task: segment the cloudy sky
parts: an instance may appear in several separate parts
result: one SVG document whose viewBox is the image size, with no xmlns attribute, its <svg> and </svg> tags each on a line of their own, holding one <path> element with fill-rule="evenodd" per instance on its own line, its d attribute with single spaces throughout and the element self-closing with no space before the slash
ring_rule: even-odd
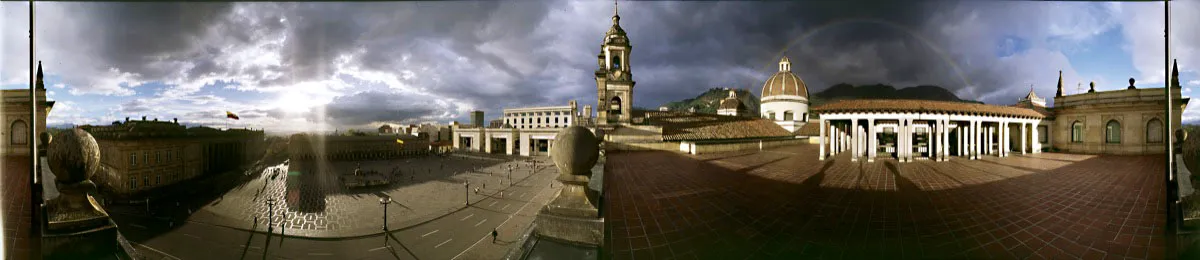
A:
<svg viewBox="0 0 1200 260">
<path fill-rule="evenodd" d="M 36 58 L 43 61 L 50 98 L 58 102 L 49 118 L 50 124 L 104 124 L 127 117 L 174 118 L 193 124 L 245 126 L 285 132 L 313 129 L 374 128 L 378 124 L 465 121 L 470 110 L 484 110 L 491 120 L 504 108 L 566 104 L 571 98 L 588 105 L 596 102 L 593 76 L 602 36 L 611 24 L 613 5 L 610 1 L 454 1 L 450 2 L 266 3 L 37 3 Z M 964 98 L 1004 105 L 1013 103 L 1032 86 L 1041 97 L 1053 97 L 1058 70 L 1063 71 L 1067 94 L 1076 93 L 1076 85 L 1096 81 L 1097 90 L 1123 89 L 1132 76 L 1140 88 L 1164 86 L 1163 3 L 1133 3 L 930 1 L 873 2 L 856 5 L 829 1 L 679 2 L 638 2 L 620 2 L 621 23 L 633 45 L 631 65 L 636 82 L 634 106 L 653 108 L 670 101 L 687 98 L 713 87 L 748 88 L 757 94 L 785 50 L 794 63 L 793 69 L 815 93 L 837 83 L 943 86 Z M 28 83 L 28 3 L 2 2 L 0 12 L 0 88 L 25 88 Z M 1172 5 L 1172 57 L 1179 60 L 1185 96 L 1200 88 L 1200 30 L 1183 29 L 1200 23 L 1200 1 L 1181 1 Z M 1189 107 L 1183 120 L 1200 122 L 1200 112 Z M 227 109 L 243 117 L 235 122 L 223 117 Z"/>
</svg>

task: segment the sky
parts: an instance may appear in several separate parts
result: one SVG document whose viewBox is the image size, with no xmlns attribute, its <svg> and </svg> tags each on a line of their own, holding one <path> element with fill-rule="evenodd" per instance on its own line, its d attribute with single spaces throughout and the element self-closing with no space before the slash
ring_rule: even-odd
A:
<svg viewBox="0 0 1200 260">
<path fill-rule="evenodd" d="M 104 124 L 143 116 L 197 125 L 262 128 L 270 132 L 375 128 L 382 124 L 466 122 L 470 111 L 485 110 L 488 119 L 496 119 L 504 108 L 566 105 L 571 98 L 593 106 L 596 101 L 594 73 L 603 35 L 612 24 L 613 1 L 543 1 L 503 1 L 288 3 L 95 3 L 37 2 L 35 58 L 42 61 L 49 98 L 57 102 L 47 121 L 52 125 Z M 757 94 L 785 52 L 812 94 L 836 84 L 940 85 L 962 98 L 1010 106 L 1031 89 L 1052 102 L 1060 69 L 1069 95 L 1095 81 L 1097 91 L 1125 89 L 1131 76 L 1139 87 L 1164 86 L 1164 11 L 1162 2 L 922 1 L 857 2 L 853 1 L 620 1 L 619 14 L 632 46 L 630 65 L 635 85 L 633 105 L 652 109 L 671 101 L 693 97 L 710 88 L 745 88 Z M 28 88 L 29 77 L 28 2 L 1 2 L 0 7 L 0 89 Z M 1171 57 L 1178 60 L 1185 97 L 1200 87 L 1200 30 L 1184 29 L 1200 23 L 1200 1 L 1172 2 Z M 1200 123 L 1200 110 L 1187 108 L 1182 121 Z M 239 114 L 240 120 L 225 119 L 225 110 Z"/>
</svg>

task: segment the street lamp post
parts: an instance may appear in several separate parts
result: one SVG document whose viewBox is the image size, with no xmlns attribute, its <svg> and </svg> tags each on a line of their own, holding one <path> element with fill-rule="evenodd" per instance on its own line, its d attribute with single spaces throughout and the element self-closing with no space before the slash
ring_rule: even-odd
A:
<svg viewBox="0 0 1200 260">
<path fill-rule="evenodd" d="M 380 197 L 379 203 L 383 206 L 383 227 L 382 227 L 384 231 L 387 231 L 387 213 L 388 205 L 391 201 L 390 197 Z"/>
<path fill-rule="evenodd" d="M 273 227 L 271 224 L 273 220 L 273 207 L 275 200 L 274 198 L 269 198 L 265 201 L 267 201 L 269 208 L 267 224 L 268 228 L 268 233 L 270 233 Z"/>
<path fill-rule="evenodd" d="M 469 192 L 470 194 L 469 187 L 469 182 L 464 182 L 464 187 L 465 195 L 465 205 L 468 206 L 469 206 Z"/>
</svg>

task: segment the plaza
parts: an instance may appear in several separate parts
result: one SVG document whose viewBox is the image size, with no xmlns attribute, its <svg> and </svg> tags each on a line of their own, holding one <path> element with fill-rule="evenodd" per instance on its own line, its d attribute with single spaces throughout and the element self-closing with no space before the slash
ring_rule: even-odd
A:
<svg viewBox="0 0 1200 260">
<path fill-rule="evenodd" d="M 927 259 L 1033 258 L 1070 259 L 1159 259 L 1165 258 L 1165 190 L 1161 177 L 1163 155 L 1093 155 L 1052 153 L 1013 154 L 1008 157 L 983 156 L 976 160 L 951 158 L 947 161 L 918 160 L 911 163 L 899 163 L 893 158 L 877 158 L 876 162 L 851 161 L 847 152 L 819 161 L 816 143 L 767 149 L 760 151 L 689 155 L 663 151 L 609 153 L 605 212 L 608 252 L 613 259 Z"/>
</svg>

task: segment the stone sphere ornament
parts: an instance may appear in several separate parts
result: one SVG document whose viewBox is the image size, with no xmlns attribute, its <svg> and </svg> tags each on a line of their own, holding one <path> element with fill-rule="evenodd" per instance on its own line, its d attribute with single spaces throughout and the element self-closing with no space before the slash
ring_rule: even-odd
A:
<svg viewBox="0 0 1200 260">
<path fill-rule="evenodd" d="M 560 131 L 555 137 L 554 144 L 550 152 L 550 156 L 561 174 L 568 175 L 582 175 L 587 176 L 591 174 L 591 169 L 598 160 L 599 152 L 599 141 L 591 131 L 584 127 L 578 126 L 571 126 Z"/>
<path fill-rule="evenodd" d="M 1187 138 L 1188 132 L 1184 129 L 1177 129 L 1175 132 L 1175 142 L 1184 142 Z"/>
<path fill-rule="evenodd" d="M 49 168 L 55 175 L 57 182 L 68 183 L 76 183 L 90 179 L 100 168 L 100 154 L 97 142 L 89 133 L 80 128 L 73 129 L 61 132 L 55 135 L 48 147 L 47 160 Z"/>
<path fill-rule="evenodd" d="M 1186 134 L 1184 134 L 1178 139 L 1182 142 L 1181 148 L 1183 156 L 1183 162 L 1187 169 L 1192 172 L 1193 175 L 1200 174 L 1200 138 L 1194 139 L 1186 138 Z M 1187 132 L 1180 129 L 1183 133 Z M 1177 134 L 1178 137 L 1181 134 Z"/>
</svg>

